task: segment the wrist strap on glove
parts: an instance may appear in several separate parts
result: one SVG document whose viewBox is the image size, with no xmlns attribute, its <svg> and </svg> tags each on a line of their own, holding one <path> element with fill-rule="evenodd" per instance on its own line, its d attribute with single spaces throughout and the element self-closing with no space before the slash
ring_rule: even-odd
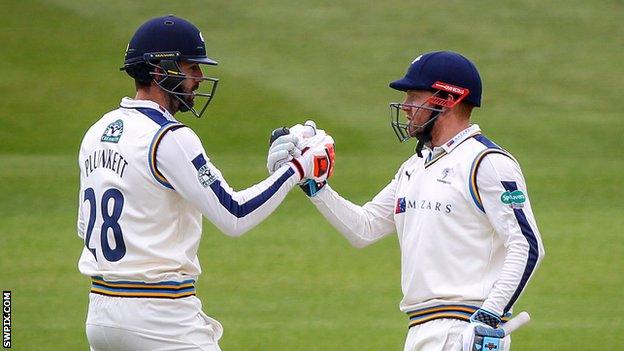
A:
<svg viewBox="0 0 624 351">
<path fill-rule="evenodd" d="M 315 196 L 317 192 L 325 186 L 327 182 L 325 181 L 321 182 L 317 182 L 312 179 L 307 179 L 304 183 L 300 185 L 300 188 L 305 192 L 308 197 L 312 197 Z"/>
<path fill-rule="evenodd" d="M 479 322 L 487 325 L 493 328 L 497 328 L 501 321 L 500 317 L 493 313 L 484 309 L 479 309 L 473 313 L 470 318 L 470 322 Z"/>
</svg>

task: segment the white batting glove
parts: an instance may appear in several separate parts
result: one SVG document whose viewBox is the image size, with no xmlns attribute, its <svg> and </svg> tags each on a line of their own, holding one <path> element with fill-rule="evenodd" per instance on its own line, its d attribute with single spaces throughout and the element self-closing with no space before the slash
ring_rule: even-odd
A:
<svg viewBox="0 0 624 351">
<path fill-rule="evenodd" d="M 267 158 L 267 168 L 270 175 L 282 166 L 294 158 L 301 155 L 301 150 L 311 143 L 309 139 L 317 135 L 316 125 L 314 121 L 308 120 L 303 125 L 297 124 L 289 128 L 283 127 L 273 130 L 269 141 L 270 147 Z"/>
<path fill-rule="evenodd" d="M 325 135 L 320 138 L 314 140 L 314 144 L 304 147 L 301 151 L 302 155 L 293 159 L 293 162 L 298 169 L 302 180 L 301 184 L 305 183 L 306 180 L 311 179 L 318 183 L 326 181 L 333 173 L 335 161 L 334 142 L 333 138 L 329 135 Z"/>
<path fill-rule="evenodd" d="M 271 133 L 269 154 L 267 158 L 267 167 L 270 173 L 272 173 L 287 162 L 292 162 L 298 172 L 301 179 L 300 185 L 306 184 L 304 190 L 310 197 L 310 191 L 314 193 L 324 185 L 327 179 L 332 175 L 335 161 L 334 145 L 334 141 L 332 137 L 326 134 L 324 130 L 317 129 L 314 121 L 309 120 L 302 124 L 297 124 L 289 128 L 284 127 L 276 129 Z M 316 190 L 307 190 L 314 183 Z"/>
<path fill-rule="evenodd" d="M 293 134 L 281 134 L 281 136 L 277 136 L 276 140 L 273 140 L 270 146 L 267 157 L 267 167 L 269 174 L 273 174 L 275 171 L 295 157 L 299 157 L 301 154 L 300 150 L 296 146 L 298 142 L 298 137 Z M 272 140 L 275 133 L 283 128 L 278 128 L 272 134 Z"/>
<path fill-rule="evenodd" d="M 327 135 L 325 131 L 321 129 L 317 129 L 315 121 L 307 120 L 303 125 L 298 124 L 290 128 L 290 133 L 298 136 L 297 148 L 301 150 L 303 159 L 308 156 L 313 163 L 313 168 L 311 173 L 306 173 L 305 178 L 310 179 L 317 183 L 324 183 L 333 173 L 333 168 L 335 160 L 334 145 L 334 141 L 332 137 Z"/>
<path fill-rule="evenodd" d="M 307 120 L 304 124 L 297 124 L 289 128 L 290 134 L 296 135 L 298 138 L 298 142 L 297 146 L 300 150 L 309 145 L 309 140 L 314 137 L 320 134 L 325 135 L 325 131 L 317 129 L 315 122 L 311 120 Z"/>
</svg>

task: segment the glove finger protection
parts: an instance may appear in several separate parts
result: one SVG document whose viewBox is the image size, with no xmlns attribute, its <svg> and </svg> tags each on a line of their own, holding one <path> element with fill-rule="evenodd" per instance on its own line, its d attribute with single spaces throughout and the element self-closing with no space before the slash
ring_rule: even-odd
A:
<svg viewBox="0 0 624 351">
<path fill-rule="evenodd" d="M 304 138 L 308 138 L 312 137 L 317 134 L 317 129 L 316 124 L 315 122 L 311 120 L 307 120 L 303 125 L 301 124 L 297 124 L 289 128 L 291 134 L 294 134 L 300 137 Z"/>
<path fill-rule="evenodd" d="M 510 341 L 509 336 L 506 336 L 504 331 L 501 327 L 495 329 L 483 324 L 477 323 L 470 323 L 459 336 L 459 342 L 462 351 L 486 351 L 491 350 L 504 351 L 509 349 Z"/>
<path fill-rule="evenodd" d="M 303 125 L 297 124 L 289 128 L 291 134 L 297 135 L 299 139 L 299 143 L 297 143 L 297 147 L 302 150 L 321 141 L 326 134 L 324 130 L 320 129 L 317 129 L 315 122 L 311 120 L 307 120 Z"/>
<path fill-rule="evenodd" d="M 301 178 L 300 186 L 308 196 L 312 196 L 326 184 L 326 180 L 332 176 L 335 163 L 334 139 L 323 130 L 317 129 L 315 121 L 309 120 L 302 124 L 297 124 L 289 128 L 283 127 L 273 130 L 269 142 L 271 146 L 267 160 L 267 168 L 271 174 L 284 164 L 291 161 L 297 170 Z"/>
<path fill-rule="evenodd" d="M 505 331 L 499 327 L 501 320 L 500 316 L 490 311 L 483 309 L 479 309 L 470 316 L 470 322 L 460 335 L 459 342 L 462 346 L 462 351 L 473 351 L 494 350 L 503 351 L 507 349 L 506 345 L 509 345 L 510 341 L 509 337 L 506 337 Z"/>
<path fill-rule="evenodd" d="M 274 173 L 275 171 L 295 157 L 299 157 L 301 154 L 300 150 L 296 147 L 298 140 L 297 136 L 289 134 L 285 134 L 278 137 L 272 142 L 267 155 L 267 168 L 270 174 Z M 272 133 L 272 139 L 274 134 Z"/>
</svg>

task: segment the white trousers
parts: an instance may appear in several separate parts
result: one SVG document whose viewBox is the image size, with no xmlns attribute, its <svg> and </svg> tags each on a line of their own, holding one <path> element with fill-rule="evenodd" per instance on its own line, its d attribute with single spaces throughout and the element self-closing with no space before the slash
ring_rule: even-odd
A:
<svg viewBox="0 0 624 351">
<path fill-rule="evenodd" d="M 177 299 L 134 298 L 111 297 L 91 293 L 88 313 L 86 323 L 86 333 L 92 351 L 132 351 L 136 350 L 169 351 L 220 351 L 218 343 L 223 331 L 221 324 L 201 311 L 201 301 L 194 296 Z"/>
<path fill-rule="evenodd" d="M 409 329 L 404 347 L 404 351 L 462 351 L 462 346 L 458 340 L 460 335 L 468 323 L 457 319 L 436 319 L 413 327 Z M 505 339 L 506 345 L 502 351 L 509 351 L 511 340 L 509 336 Z"/>
</svg>

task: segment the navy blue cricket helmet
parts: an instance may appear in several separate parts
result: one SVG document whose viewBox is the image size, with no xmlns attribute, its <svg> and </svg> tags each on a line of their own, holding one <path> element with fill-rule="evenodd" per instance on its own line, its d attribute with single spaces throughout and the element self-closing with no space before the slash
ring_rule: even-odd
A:
<svg viewBox="0 0 624 351">
<path fill-rule="evenodd" d="M 130 65 L 134 63 L 145 61 L 145 54 L 152 53 L 179 52 L 179 59 L 203 64 L 216 65 L 217 62 L 207 57 L 204 40 L 199 29 L 187 20 L 171 15 L 151 19 L 139 27 L 129 43 L 126 51 L 124 65 Z"/>
<path fill-rule="evenodd" d="M 153 81 L 164 90 L 181 102 L 179 110 L 183 112 L 192 111 L 195 116 L 200 117 L 210 102 L 216 90 L 218 79 L 207 77 L 193 77 L 193 79 L 211 82 L 210 93 L 203 93 L 182 90 L 182 83 L 187 77 L 180 68 L 179 63 L 183 61 L 200 64 L 217 65 L 217 61 L 207 57 L 204 39 L 199 29 L 187 20 L 173 15 L 168 15 L 151 19 L 140 26 L 131 39 L 125 52 L 124 65 L 121 69 L 139 82 L 149 84 Z M 194 98 L 200 96 L 208 99 L 202 109 L 198 112 L 193 108 Z"/>
<path fill-rule="evenodd" d="M 391 88 L 402 91 L 415 90 L 422 90 L 437 91 L 433 86 L 436 82 L 440 82 L 463 88 L 469 90 L 469 94 L 462 100 L 476 107 L 480 107 L 481 103 L 482 89 L 482 82 L 478 71 L 475 65 L 465 57 L 457 53 L 449 51 L 437 51 L 423 54 L 417 57 L 411 64 L 404 77 L 389 84 Z"/>
</svg>

